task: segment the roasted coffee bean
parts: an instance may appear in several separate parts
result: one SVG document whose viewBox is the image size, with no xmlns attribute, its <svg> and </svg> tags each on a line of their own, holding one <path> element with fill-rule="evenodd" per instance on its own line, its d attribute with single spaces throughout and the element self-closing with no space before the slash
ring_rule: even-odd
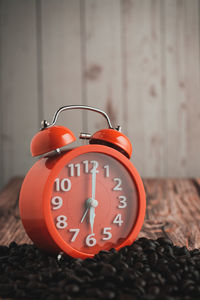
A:
<svg viewBox="0 0 200 300">
<path fill-rule="evenodd" d="M 182 255 L 185 256 L 190 257 L 190 254 L 188 249 L 184 246 L 185 247 L 181 247 L 178 252 L 178 255 Z"/>
<path fill-rule="evenodd" d="M 12 241 L 9 245 L 10 250 L 12 248 L 16 248 L 17 247 L 17 243 L 14 241 Z"/>
<path fill-rule="evenodd" d="M 103 276 L 108 277 L 113 276 L 116 272 L 116 268 L 113 266 L 109 264 L 104 264 L 101 270 L 100 274 Z"/>
<path fill-rule="evenodd" d="M 140 269 L 140 270 L 144 269 L 144 264 L 141 262 L 136 262 L 136 264 L 134 266 L 135 269 Z"/>
<path fill-rule="evenodd" d="M 122 255 L 126 255 L 127 254 L 129 250 L 129 246 L 122 248 L 119 250 L 119 253 L 122 253 Z"/>
<path fill-rule="evenodd" d="M 80 289 L 78 285 L 76 284 L 70 284 L 65 287 L 65 291 L 71 295 L 73 295 L 78 293 Z"/>
<path fill-rule="evenodd" d="M 151 266 L 153 266 L 157 264 L 158 260 L 158 254 L 156 252 L 152 252 L 149 256 L 149 261 Z"/>
<path fill-rule="evenodd" d="M 115 292 L 108 290 L 104 290 L 103 293 L 103 298 L 106 299 L 114 299 L 116 295 Z"/>
<path fill-rule="evenodd" d="M 57 300 L 57 297 L 53 295 L 48 295 L 46 299 L 49 300 Z"/>
<path fill-rule="evenodd" d="M 115 290 L 116 288 L 116 284 L 109 282 L 105 282 L 104 284 L 104 288 L 108 290 Z"/>
<path fill-rule="evenodd" d="M 173 246 L 173 242 L 169 239 L 167 238 L 161 237 L 157 239 L 157 242 L 161 245 L 165 245 L 163 246 L 168 245 Z"/>
<path fill-rule="evenodd" d="M 132 253 L 137 252 L 138 253 L 139 252 L 143 252 L 143 249 L 141 245 L 136 243 L 132 245 L 131 248 L 134 252 Z"/>
<path fill-rule="evenodd" d="M 114 263 L 114 265 L 118 271 L 121 271 L 128 268 L 129 267 L 127 263 L 123 261 L 118 261 Z"/>
<path fill-rule="evenodd" d="M 0 246 L 0 257 L 3 256 L 9 256 L 7 255 L 8 253 L 8 247 L 6 246 Z"/>
<path fill-rule="evenodd" d="M 148 240 L 144 246 L 144 251 L 147 252 L 155 251 L 156 247 L 155 243 L 151 240 Z"/>
<path fill-rule="evenodd" d="M 87 297 L 88 295 L 88 297 L 101 298 L 102 296 L 102 291 L 98 288 L 89 288 L 91 289 L 87 289 L 85 293 Z"/>
<path fill-rule="evenodd" d="M 167 244 L 165 247 L 165 252 L 168 257 L 170 257 L 170 256 L 174 258 L 174 254 L 173 249 L 170 244 L 169 247 Z"/>
<path fill-rule="evenodd" d="M 199 249 L 194 249 L 190 251 L 190 254 L 193 256 L 197 255 L 200 256 L 200 252 Z"/>
<path fill-rule="evenodd" d="M 115 248 L 111 248 L 110 251 L 110 252 L 114 254 L 118 253 L 118 252 Z"/>
<path fill-rule="evenodd" d="M 72 297 L 70 295 L 62 294 L 59 296 L 59 300 L 72 300 Z M 45 298 L 43 299 L 45 300 Z M 73 299 L 74 299 L 74 298 L 73 297 Z"/>
<path fill-rule="evenodd" d="M 132 300 L 136 298 L 133 298 L 132 293 L 128 294 L 130 293 L 125 293 L 125 292 L 121 294 L 120 293 L 118 300 L 126 300 L 124 299 L 128 300 Z"/>
<path fill-rule="evenodd" d="M 163 255 L 163 253 L 165 250 L 166 249 L 162 246 L 158 246 L 157 249 L 157 253 L 158 253 L 162 255 Z"/>
<path fill-rule="evenodd" d="M 160 288 L 158 286 L 154 285 L 153 285 L 148 289 L 148 293 L 155 295 L 158 295 L 160 292 Z"/>
<path fill-rule="evenodd" d="M 174 246 L 171 240 L 164 238 L 160 238 L 156 240 L 141 238 L 136 241 L 131 245 L 123 248 L 118 251 L 114 249 L 101 251 L 93 258 L 83 259 L 75 259 L 63 254 L 59 260 L 55 256 L 50 256 L 40 250 L 34 245 L 23 244 L 18 246 L 14 241 L 8 246 L 0 246 L 0 297 L 24 299 L 52 300 L 91 299 L 112 299 L 161 300 L 183 300 L 200 299 L 200 251 L 197 249 L 190 251 L 185 247 Z"/>
</svg>

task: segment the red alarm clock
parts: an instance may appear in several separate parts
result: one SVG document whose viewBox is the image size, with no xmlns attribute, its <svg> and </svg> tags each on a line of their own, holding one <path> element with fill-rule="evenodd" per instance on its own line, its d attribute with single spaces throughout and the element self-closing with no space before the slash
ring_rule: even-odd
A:
<svg viewBox="0 0 200 300">
<path fill-rule="evenodd" d="M 101 110 L 93 107 L 81 105 L 62 106 L 55 114 L 52 123 L 42 122 L 42 129 L 32 138 L 31 149 L 32 156 L 42 156 L 29 171 L 25 178 L 21 188 L 19 203 L 21 220 L 28 235 L 38 247 L 52 254 L 63 252 L 73 257 L 85 258 L 92 257 L 101 250 L 107 250 L 114 248 L 118 250 L 124 246 L 132 244 L 141 229 L 144 219 L 146 206 L 145 193 L 142 181 L 136 169 L 130 161 L 132 149 L 130 141 L 121 131 L 120 125 L 114 130 L 107 114 Z M 92 135 L 81 133 L 80 138 L 89 140 L 89 144 L 70 149 L 62 148 L 76 140 L 73 133 L 66 127 L 55 125 L 60 112 L 71 109 L 86 109 L 99 113 L 105 117 L 108 123 L 108 128 L 100 130 Z"/>
</svg>

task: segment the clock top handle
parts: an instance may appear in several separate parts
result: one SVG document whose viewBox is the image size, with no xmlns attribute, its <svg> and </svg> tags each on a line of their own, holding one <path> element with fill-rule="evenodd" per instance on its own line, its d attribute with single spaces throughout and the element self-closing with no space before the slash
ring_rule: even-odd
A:
<svg viewBox="0 0 200 300">
<path fill-rule="evenodd" d="M 56 124 L 58 117 L 60 113 L 67 110 L 80 109 L 92 111 L 96 112 L 102 115 L 106 120 L 108 124 L 108 128 L 111 129 L 113 129 L 110 119 L 106 113 L 102 110 L 91 106 L 83 105 L 66 105 L 68 106 L 63 106 L 58 109 L 55 113 L 53 117 L 53 119 L 51 123 L 49 123 L 45 120 L 44 119 L 41 123 L 42 127 L 41 130 L 45 129 L 46 128 L 54 126 Z"/>
<path fill-rule="evenodd" d="M 121 126 L 116 127 L 118 128 L 113 128 L 110 119 L 106 113 L 100 109 L 93 107 L 85 105 L 67 105 L 59 108 L 55 113 L 53 119 L 51 123 L 48 123 L 45 119 L 41 123 L 42 127 L 40 131 L 33 137 L 31 144 L 31 152 L 32 156 L 47 155 L 50 151 L 55 151 L 59 153 L 61 148 L 75 141 L 76 138 L 71 130 L 63 126 L 55 125 L 57 121 L 58 117 L 60 113 L 67 110 L 78 109 L 82 109 L 96 112 L 102 115 L 106 120 L 108 124 L 108 128 L 102 129 L 98 131 L 92 135 L 88 133 L 80 133 L 80 139 L 88 139 L 90 144 L 97 144 L 106 145 L 110 147 L 114 148 L 122 153 L 130 159 L 132 151 L 132 146 L 127 136 L 121 133 Z"/>
</svg>

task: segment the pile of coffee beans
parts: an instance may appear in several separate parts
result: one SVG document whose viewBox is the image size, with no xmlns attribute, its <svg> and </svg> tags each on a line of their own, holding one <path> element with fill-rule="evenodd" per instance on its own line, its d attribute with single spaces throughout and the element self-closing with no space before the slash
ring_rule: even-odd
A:
<svg viewBox="0 0 200 300">
<path fill-rule="evenodd" d="M 14 241 L 8 246 L 0 246 L 0 297 L 23 299 L 68 300 L 73 299 L 116 299 L 123 300 L 136 299 L 157 300 L 190 299 L 200 299 L 200 251 L 197 249 L 190 251 L 185 247 L 179 247 L 174 245 L 169 239 L 161 238 L 154 240 L 144 238 L 140 238 L 130 246 L 125 247 L 118 251 L 114 249 L 99 252 L 93 259 L 74 259 L 68 256 L 64 256 L 52 257 L 41 251 L 36 246 L 27 244 L 17 245 Z"/>
</svg>

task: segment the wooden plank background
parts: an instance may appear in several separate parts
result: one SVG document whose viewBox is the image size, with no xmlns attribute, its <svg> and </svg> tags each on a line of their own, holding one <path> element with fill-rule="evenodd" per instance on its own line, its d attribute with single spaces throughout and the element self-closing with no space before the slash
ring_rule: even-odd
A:
<svg viewBox="0 0 200 300">
<path fill-rule="evenodd" d="M 97 106 L 109 113 L 115 126 L 120 124 L 133 143 L 134 154 L 132 160 L 143 177 L 189 176 L 198 177 L 200 173 L 200 98 L 200 0 L 104 0 L 100 1 L 90 0 L 0 0 L 0 169 L 0 187 L 15 175 L 24 175 L 33 162 L 29 152 L 29 145 L 32 137 L 40 126 L 40 121 L 44 118 L 50 121 L 55 110 L 62 105 L 77 104 L 85 104 Z M 68 126 L 78 135 L 79 131 L 86 130 L 92 133 L 105 125 L 101 118 L 91 113 L 76 112 L 64 113 L 59 120 L 61 124 Z"/>
</svg>

